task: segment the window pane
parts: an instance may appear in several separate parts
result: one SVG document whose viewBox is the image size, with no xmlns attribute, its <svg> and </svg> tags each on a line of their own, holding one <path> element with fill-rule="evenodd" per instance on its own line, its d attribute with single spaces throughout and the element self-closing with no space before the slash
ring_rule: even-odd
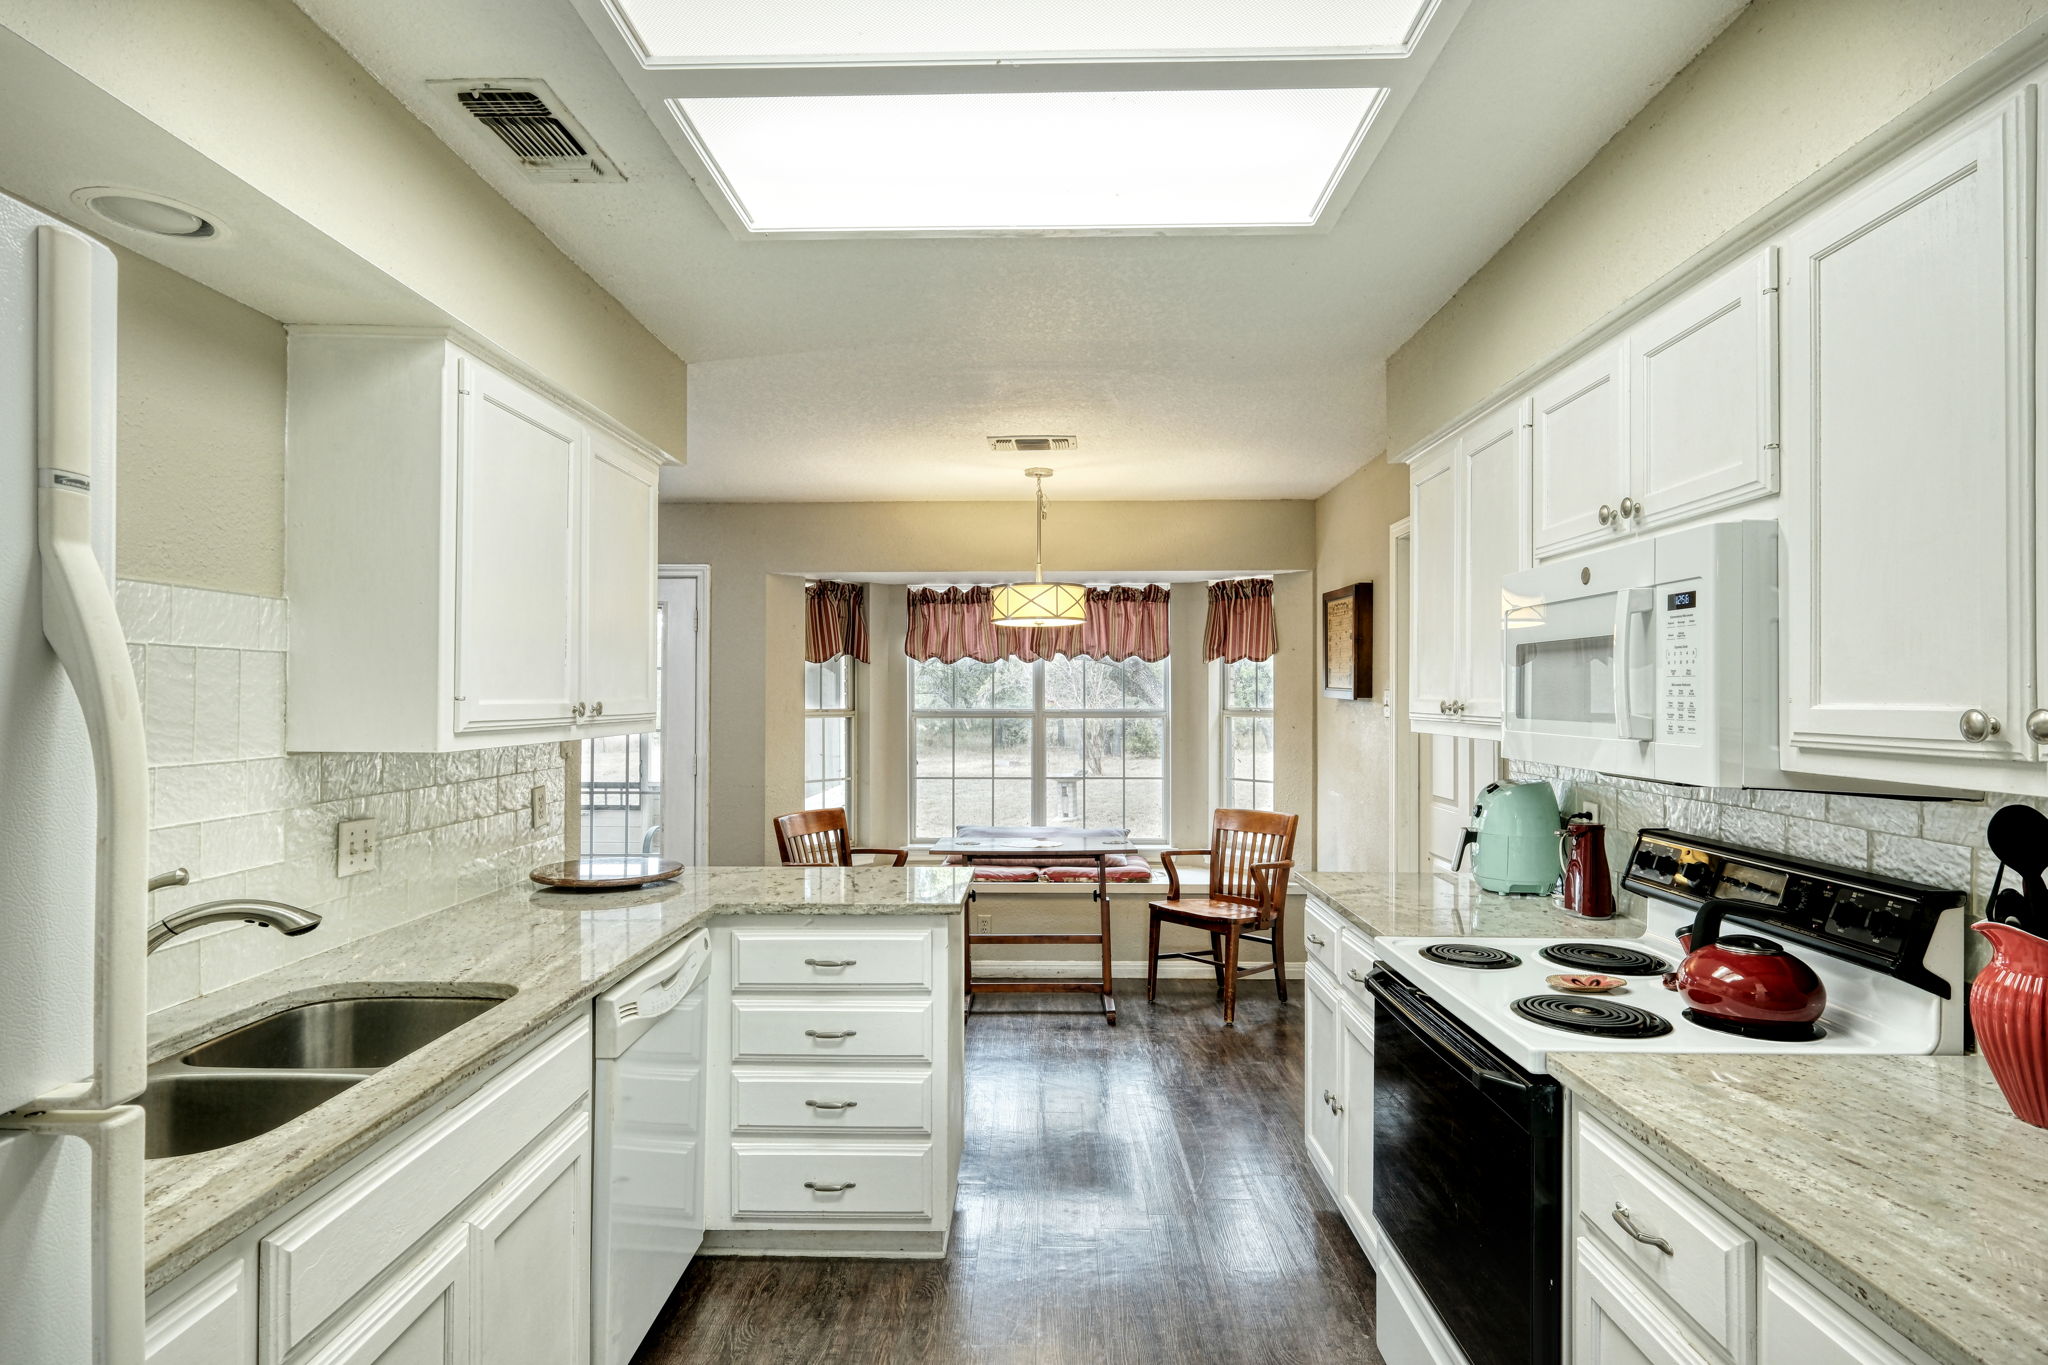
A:
<svg viewBox="0 0 2048 1365">
<path fill-rule="evenodd" d="M 1122 720 L 1089 718 L 1083 722 L 1083 773 L 1090 778 L 1101 776 L 1122 776 L 1123 767 Z"/>
<path fill-rule="evenodd" d="M 1228 720 L 1227 772 L 1232 782 L 1248 780 L 1253 776 L 1253 718 L 1232 716 Z"/>
<path fill-rule="evenodd" d="M 1132 710 L 1162 711 L 1166 709 L 1167 690 L 1165 661 L 1149 662 L 1139 659 L 1131 659 L 1115 666 L 1122 675 L 1125 698 L 1123 705 Z"/>
<path fill-rule="evenodd" d="M 1032 785 L 1029 778 L 1021 779 L 999 779 L 994 782 L 994 823 L 1005 825 L 1030 825 L 1036 823 L 1032 817 Z"/>
<path fill-rule="evenodd" d="M 954 747 L 954 770 L 957 775 L 987 776 L 993 773 L 993 722 L 985 719 L 963 719 L 952 722 L 955 728 Z"/>
<path fill-rule="evenodd" d="M 918 710 L 945 710 L 953 707 L 953 675 L 951 666 L 929 660 L 913 662 L 914 708 Z"/>
<path fill-rule="evenodd" d="M 1045 705 L 1047 710 L 1079 710 L 1082 703 L 1082 679 L 1084 660 L 1060 656 L 1044 662 L 1045 692 Z"/>
<path fill-rule="evenodd" d="M 915 763 L 918 777 L 950 776 L 953 771 L 953 724 L 951 720 L 919 718 L 915 728 Z"/>
<path fill-rule="evenodd" d="M 820 691 L 820 665 L 806 661 L 804 665 L 804 706 L 807 711 L 820 709 L 819 699 Z"/>
<path fill-rule="evenodd" d="M 1261 717 L 1253 722 L 1255 729 L 1255 760 L 1254 773 L 1257 780 L 1268 783 L 1274 780 L 1274 751 L 1273 720 L 1269 717 Z"/>
<path fill-rule="evenodd" d="M 1080 827 L 1084 824 L 1082 784 L 1078 777 L 1065 776 L 1048 778 L 1046 785 L 1046 824 Z"/>
<path fill-rule="evenodd" d="M 986 780 L 962 780 L 954 782 L 954 824 L 959 825 L 988 825 L 996 823 L 993 808 L 993 784 Z"/>
<path fill-rule="evenodd" d="M 1082 769 L 1082 740 L 1083 722 L 1077 719 L 1059 718 L 1048 718 L 1045 722 L 1047 732 L 1045 772 L 1047 776 L 1078 776 Z"/>
<path fill-rule="evenodd" d="M 1032 763 L 1031 753 L 1033 721 L 1027 717 L 997 719 L 992 722 L 994 737 L 994 772 L 1001 777 L 1030 778 Z"/>
<path fill-rule="evenodd" d="M 1010 710 L 1029 710 L 1033 704 L 1033 687 L 1032 666 L 1014 659 L 1006 659 L 997 664 L 993 688 L 993 703 L 996 708 Z"/>
<path fill-rule="evenodd" d="M 1148 781 L 1139 780 L 1125 783 L 1125 811 L 1124 822 L 1135 839 L 1161 839 L 1165 838 L 1164 783 L 1156 780 Z"/>
<path fill-rule="evenodd" d="M 1134 777 L 1160 777 L 1164 775 L 1164 721 L 1159 719 L 1141 719 L 1129 719 L 1124 722 L 1125 769 L 1128 775 Z"/>
<path fill-rule="evenodd" d="M 1091 658 L 1083 660 L 1083 707 L 1089 710 L 1113 710 L 1122 708 L 1124 701 L 1121 671 Z"/>
<path fill-rule="evenodd" d="M 952 781 L 947 780 L 919 780 L 916 785 L 915 837 L 922 839 L 942 837 L 951 833 L 956 823 L 952 815 Z"/>
<path fill-rule="evenodd" d="M 1123 794 L 1124 783 L 1120 780 L 1090 780 L 1083 782 L 1085 822 L 1088 827 L 1124 827 Z"/>
</svg>

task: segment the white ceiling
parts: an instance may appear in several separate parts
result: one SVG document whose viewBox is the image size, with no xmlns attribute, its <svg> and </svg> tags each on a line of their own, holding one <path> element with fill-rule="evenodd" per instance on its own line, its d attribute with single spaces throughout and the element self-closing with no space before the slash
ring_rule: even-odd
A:
<svg viewBox="0 0 2048 1365">
<path fill-rule="evenodd" d="M 1646 4 L 1639 0 L 1475 0 L 1335 229 L 1319 235 L 738 242 L 713 212 L 566 0 L 298 0 L 299 5 L 688 364 L 688 465 L 664 473 L 666 497 L 697 500 L 1028 499 L 1023 458 L 988 451 L 990 433 L 1078 433 L 1081 449 L 1056 458 L 1055 498 L 1257 498 L 1318 496 L 1383 448 L 1383 360 L 1742 7 L 1742 0 Z M 428 89 L 430 79 L 542 77 L 629 178 L 624 185 L 540 185 L 517 174 L 498 143 Z"/>
</svg>

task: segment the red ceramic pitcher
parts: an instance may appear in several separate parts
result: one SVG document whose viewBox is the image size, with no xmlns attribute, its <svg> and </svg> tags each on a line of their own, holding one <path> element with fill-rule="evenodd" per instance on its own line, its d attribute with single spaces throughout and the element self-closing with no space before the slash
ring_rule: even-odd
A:
<svg viewBox="0 0 2048 1365">
<path fill-rule="evenodd" d="M 1977 976 L 1971 990 L 1970 1005 L 1977 1043 L 2015 1116 L 2032 1125 L 2048 1128 L 2048 940 L 2009 925 L 1986 921 L 1970 926 L 1990 940 L 1996 953 L 1988 966 Z"/>
</svg>

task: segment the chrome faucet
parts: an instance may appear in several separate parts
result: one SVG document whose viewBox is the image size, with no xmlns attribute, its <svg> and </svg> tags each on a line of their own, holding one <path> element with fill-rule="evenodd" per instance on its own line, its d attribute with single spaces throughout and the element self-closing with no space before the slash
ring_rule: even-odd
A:
<svg viewBox="0 0 2048 1365">
<path fill-rule="evenodd" d="M 207 924 L 234 921 L 271 927 L 288 936 L 294 936 L 311 931 L 323 921 L 318 913 L 276 901 L 241 898 L 230 898 L 201 904 L 172 914 L 151 927 L 146 950 L 153 954 L 179 934 Z"/>
</svg>

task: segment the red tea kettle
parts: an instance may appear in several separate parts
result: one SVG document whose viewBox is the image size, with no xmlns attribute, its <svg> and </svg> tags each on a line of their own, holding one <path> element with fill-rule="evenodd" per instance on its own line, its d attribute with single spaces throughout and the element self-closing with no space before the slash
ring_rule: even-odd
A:
<svg viewBox="0 0 2048 1365">
<path fill-rule="evenodd" d="M 1810 966 L 1774 941 L 1751 935 L 1721 935 L 1724 914 L 1745 909 L 1743 902 L 1715 899 L 1704 903 L 1688 933 L 1680 936 L 1688 954 L 1664 983 L 1688 1000 L 1687 1017 L 1697 1024 L 1747 1036 L 1790 1041 L 1809 1041 L 1823 1036 L 1818 1021 L 1827 1003 L 1825 987 Z"/>
</svg>

